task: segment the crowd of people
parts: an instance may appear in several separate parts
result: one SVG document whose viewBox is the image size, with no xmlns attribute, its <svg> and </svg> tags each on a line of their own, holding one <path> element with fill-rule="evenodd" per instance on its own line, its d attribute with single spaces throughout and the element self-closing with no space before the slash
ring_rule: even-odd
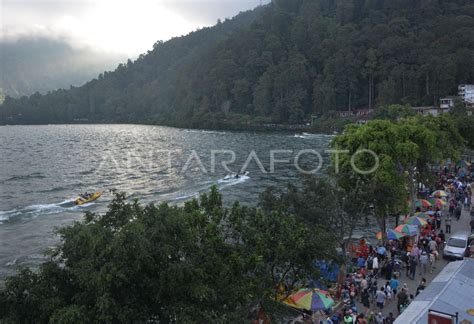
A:
<svg viewBox="0 0 474 324">
<path fill-rule="evenodd" d="M 360 249 L 353 259 L 354 271 L 346 275 L 344 282 L 340 287 L 339 294 L 343 301 L 344 307 L 327 319 L 326 323 L 389 324 L 394 322 L 396 318 L 427 285 L 425 276 L 428 272 L 432 273 L 441 254 L 447 234 L 451 233 L 452 222 L 460 219 L 463 208 L 470 209 L 472 194 L 470 182 L 472 173 L 471 166 L 466 170 L 455 166 L 451 168 L 445 167 L 440 170 L 437 188 L 446 192 L 445 200 L 448 208 L 432 207 L 426 208 L 425 212 L 430 215 L 425 226 L 421 227 L 416 236 L 406 236 L 398 240 L 387 241 L 385 245 L 381 243 L 375 248 L 360 241 L 364 248 Z M 401 279 L 404 275 L 407 280 L 418 281 L 416 290 L 411 292 L 406 282 L 402 284 Z M 396 303 L 396 314 L 390 312 L 384 317 L 383 310 L 389 303 Z M 474 216 L 471 225 L 471 231 L 474 232 Z M 442 225 L 444 220 L 444 232 Z M 422 210 L 418 207 L 417 212 Z"/>
</svg>

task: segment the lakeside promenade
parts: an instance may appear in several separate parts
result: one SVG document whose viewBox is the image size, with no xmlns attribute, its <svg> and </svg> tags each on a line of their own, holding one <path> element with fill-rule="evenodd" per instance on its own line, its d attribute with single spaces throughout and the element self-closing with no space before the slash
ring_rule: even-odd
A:
<svg viewBox="0 0 474 324">
<path fill-rule="evenodd" d="M 420 275 L 420 266 L 417 267 L 416 275 L 414 280 L 407 277 L 405 269 L 402 270 L 398 279 L 401 287 L 406 283 L 410 294 L 416 295 L 417 288 L 420 284 L 422 278 L 426 278 L 426 287 L 428 287 L 433 279 L 437 276 L 450 261 L 451 260 L 445 260 L 442 256 L 442 252 L 441 250 L 439 260 L 437 260 L 432 273 L 428 270 L 426 274 Z M 452 218 L 451 227 L 451 234 L 445 234 L 447 241 L 451 235 L 459 231 L 470 232 L 470 221 L 471 219 L 469 210 L 463 208 L 461 216 L 459 220 L 454 217 Z M 371 303 L 370 311 L 377 315 L 380 311 L 385 319 L 391 312 L 395 318 L 398 316 L 397 303 L 397 299 L 395 295 L 391 301 L 386 301 L 383 310 L 379 310 L 375 303 Z M 441 229 L 445 232 L 445 225 L 444 221 L 448 212 L 447 210 L 443 210 L 442 223 Z M 385 278 L 378 278 L 377 283 L 378 287 L 385 284 Z M 358 299 L 357 300 L 356 305 L 358 309 L 362 311 L 365 309 Z M 474 198 L 473 196 L 472 202 L 474 202 Z"/>
</svg>

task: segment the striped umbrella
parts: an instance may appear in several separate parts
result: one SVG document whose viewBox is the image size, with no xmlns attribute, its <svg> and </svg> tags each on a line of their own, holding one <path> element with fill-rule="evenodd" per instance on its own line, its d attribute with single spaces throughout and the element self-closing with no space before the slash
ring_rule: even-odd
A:
<svg viewBox="0 0 474 324">
<path fill-rule="evenodd" d="M 406 236 L 406 233 L 399 232 L 391 229 L 387 231 L 386 234 L 388 240 L 396 240 L 400 239 L 405 236 Z M 382 232 L 378 232 L 375 237 L 379 240 L 383 239 L 382 238 Z"/>
<path fill-rule="evenodd" d="M 417 199 L 415 202 L 415 207 L 420 207 L 427 208 L 432 206 L 430 202 L 428 200 L 424 199 Z"/>
<path fill-rule="evenodd" d="M 443 190 L 437 190 L 435 191 L 431 194 L 432 196 L 437 198 L 446 197 L 448 196 L 446 192 Z"/>
<path fill-rule="evenodd" d="M 418 226 L 414 225 L 404 224 L 397 226 L 394 230 L 398 232 L 403 233 L 409 236 L 415 236 L 418 232 Z"/>
<path fill-rule="evenodd" d="M 430 212 L 428 211 L 429 212 L 424 213 L 426 212 L 418 212 L 414 214 L 414 216 L 425 219 L 426 220 L 430 218 Z M 434 212 L 433 213 L 434 215 Z"/>
<path fill-rule="evenodd" d="M 288 305 L 295 308 L 302 309 L 310 311 L 315 311 L 328 309 L 334 305 L 334 301 L 327 291 L 311 288 L 302 288 L 285 299 L 283 302 Z"/>
<path fill-rule="evenodd" d="M 438 198 L 429 198 L 428 200 L 433 206 L 438 207 L 440 208 L 446 204 L 447 203 L 443 200 Z"/>
<path fill-rule="evenodd" d="M 427 221 L 425 219 L 414 216 L 415 217 L 410 217 L 405 220 L 405 224 L 412 225 L 424 226 L 427 225 Z"/>
</svg>

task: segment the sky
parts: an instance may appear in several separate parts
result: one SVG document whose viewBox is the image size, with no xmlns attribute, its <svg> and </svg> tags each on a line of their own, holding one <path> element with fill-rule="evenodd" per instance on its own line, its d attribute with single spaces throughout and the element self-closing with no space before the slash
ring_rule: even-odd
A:
<svg viewBox="0 0 474 324">
<path fill-rule="evenodd" d="M 124 55 L 132 57 L 151 49 L 153 44 L 158 40 L 165 41 L 175 36 L 180 36 L 202 27 L 214 25 L 218 19 L 230 18 L 241 11 L 251 9 L 269 0 L 88 0 L 0 0 L 0 41 L 9 41 L 24 37 L 45 37 L 63 40 L 76 47 L 88 47 L 95 50 Z"/>
</svg>

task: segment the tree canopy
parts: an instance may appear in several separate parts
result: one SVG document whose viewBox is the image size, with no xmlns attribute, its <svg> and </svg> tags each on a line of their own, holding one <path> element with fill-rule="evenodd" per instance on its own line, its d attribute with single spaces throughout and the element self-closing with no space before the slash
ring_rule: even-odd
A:
<svg viewBox="0 0 474 324">
<path fill-rule="evenodd" d="M 430 117 L 415 116 L 410 118 L 395 120 L 374 120 L 362 126 L 354 125 L 349 125 L 344 132 L 333 140 L 332 147 L 339 152 L 335 154 L 333 159 L 335 175 L 339 184 L 348 190 L 356 185 L 361 185 L 371 192 L 366 198 L 370 204 L 374 206 L 375 214 L 381 222 L 380 226 L 384 229 L 386 216 L 406 210 L 408 197 L 410 197 L 412 209 L 414 213 L 414 203 L 417 193 L 417 186 L 419 182 L 429 184 L 430 176 L 439 161 L 444 158 L 456 158 L 464 146 L 464 140 L 460 135 L 453 122 L 448 116 Z"/>
<path fill-rule="evenodd" d="M 117 194 L 105 214 L 86 213 L 84 222 L 77 222 L 59 230 L 61 243 L 36 273 L 26 268 L 6 280 L 5 288 L 0 289 L 0 321 L 19 323 L 123 322 L 196 323 L 233 323 L 248 322 L 248 314 L 255 305 L 275 298 L 279 287 L 291 288 L 305 283 L 318 275 L 314 264 L 315 260 L 331 260 L 335 254 L 333 237 L 329 232 L 316 227 L 310 228 L 290 214 L 277 210 L 268 212 L 235 204 L 229 209 L 222 206 L 222 198 L 215 187 L 210 193 L 187 202 L 181 207 L 166 204 L 142 206 L 138 201 L 126 202 L 124 194 Z"/>
<path fill-rule="evenodd" d="M 430 1 L 390 0 L 274 0 L 270 4 L 242 13 L 231 19 L 166 42 L 157 42 L 152 50 L 135 60 L 120 64 L 114 72 L 105 72 L 83 86 L 15 99 L 7 97 L 0 109 L 0 123 L 64 123 L 86 119 L 90 122 L 132 122 L 155 123 L 188 127 L 223 127 L 238 123 L 299 123 L 314 114 L 318 115 L 356 107 L 371 107 L 392 104 L 424 105 L 433 103 L 441 96 L 456 93 L 458 83 L 474 83 L 474 18 L 474 6 L 471 2 L 462 0 Z"/>
</svg>

